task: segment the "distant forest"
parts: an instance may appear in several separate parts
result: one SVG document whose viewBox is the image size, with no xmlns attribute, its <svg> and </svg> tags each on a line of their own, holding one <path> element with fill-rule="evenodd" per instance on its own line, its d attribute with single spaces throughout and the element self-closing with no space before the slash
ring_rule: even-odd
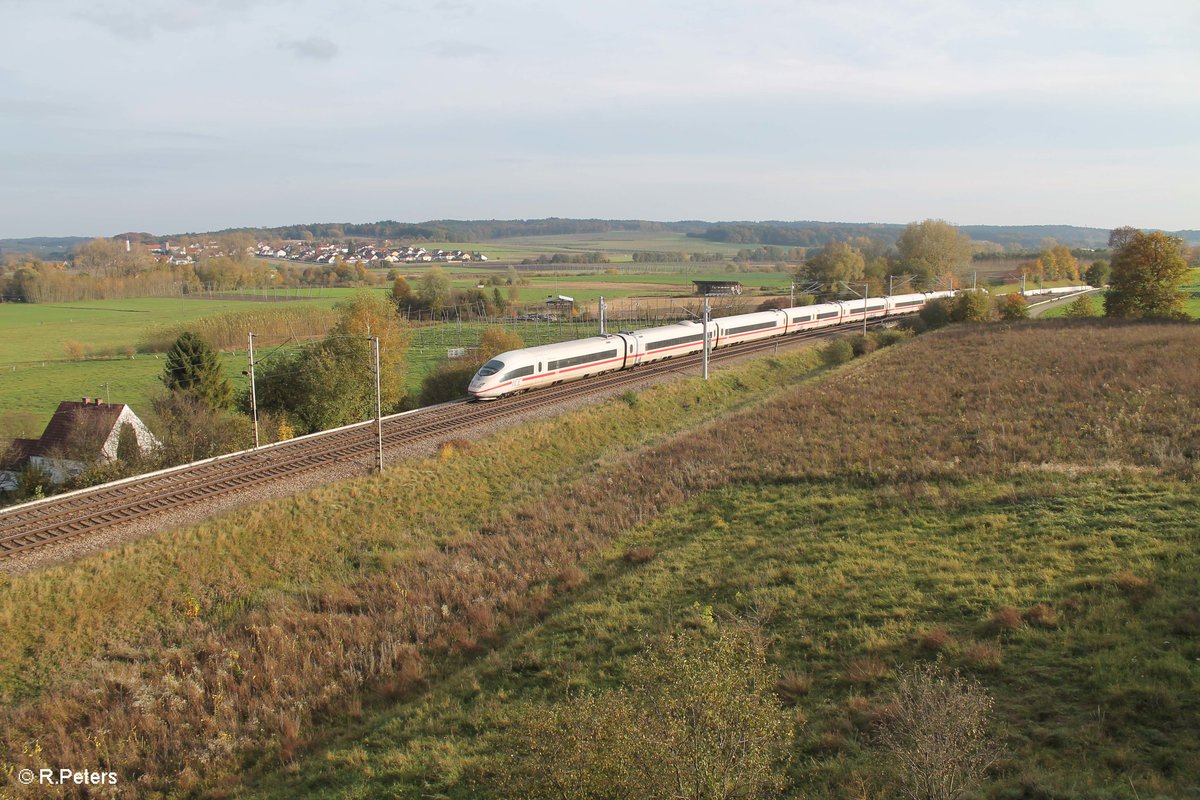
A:
<svg viewBox="0 0 1200 800">
<path fill-rule="evenodd" d="M 783 222 L 764 222 L 713 223 L 700 232 L 689 232 L 687 236 L 718 242 L 787 246 L 818 247 L 831 242 L 861 236 L 893 243 L 904 229 L 905 225 L 881 223 Z M 985 225 L 964 225 L 957 227 L 975 241 L 995 243 L 1009 249 L 1037 250 L 1048 237 L 1071 248 L 1107 248 L 1109 229 L 1059 225 L 999 226 Z M 1200 243 L 1200 231 L 1195 230 L 1168 232 L 1190 243 Z"/>
<path fill-rule="evenodd" d="M 734 222 L 617 220 L 548 218 L 529 220 L 438 220 L 410 223 L 388 220 L 370 223 L 316 223 L 265 228 L 238 228 L 219 231 L 160 235 L 133 232 L 113 237 L 145 242 L 176 238 L 246 232 L 260 239 L 315 240 L 371 239 L 410 242 L 482 242 L 520 236 L 591 235 L 617 231 L 647 233 L 673 232 L 709 242 L 790 247 L 819 247 L 828 243 L 862 236 L 892 244 L 906 226 L 900 224 L 793 221 Z M 995 243 L 1008 250 L 1037 250 L 1047 237 L 1073 248 L 1106 248 L 1109 229 L 1056 225 L 999 226 L 987 225 L 967 225 L 958 227 L 976 241 Z M 40 237 L 0 240 L 0 253 L 27 253 L 47 259 L 63 260 L 74 248 L 90 239 L 78 237 Z M 1190 244 L 1200 244 L 1200 230 L 1168 231 Z"/>
</svg>

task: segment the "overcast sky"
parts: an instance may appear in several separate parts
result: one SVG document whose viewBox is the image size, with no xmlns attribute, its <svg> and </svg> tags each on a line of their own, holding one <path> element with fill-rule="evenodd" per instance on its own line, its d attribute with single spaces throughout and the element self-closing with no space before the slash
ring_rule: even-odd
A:
<svg viewBox="0 0 1200 800">
<path fill-rule="evenodd" d="M 456 0 L 0 0 L 0 237 L 112 234 L 135 229 L 163 233 L 324 221 L 566 217 L 733 220 L 760 219 L 904 222 L 932 217 L 972 223 L 1200 228 L 1200 0 L 739 0 L 480 1 Z"/>
</svg>

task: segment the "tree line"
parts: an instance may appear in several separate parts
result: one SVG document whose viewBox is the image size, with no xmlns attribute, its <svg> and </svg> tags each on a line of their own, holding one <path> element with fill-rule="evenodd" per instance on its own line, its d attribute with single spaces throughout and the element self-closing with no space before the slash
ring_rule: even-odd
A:
<svg viewBox="0 0 1200 800">
<path fill-rule="evenodd" d="M 346 263 L 340 259 L 330 264 L 273 265 L 247 255 L 242 248 L 233 248 L 226 254 L 210 256 L 201 253 L 192 264 L 174 264 L 156 259 L 141 243 L 131 243 L 129 247 L 110 239 L 97 239 L 78 247 L 71 264 L 12 258 L 0 266 L 0 297 L 10 302 L 44 303 L 151 296 L 178 296 L 203 292 L 273 288 L 370 286 L 376 278 L 362 263 Z"/>
</svg>

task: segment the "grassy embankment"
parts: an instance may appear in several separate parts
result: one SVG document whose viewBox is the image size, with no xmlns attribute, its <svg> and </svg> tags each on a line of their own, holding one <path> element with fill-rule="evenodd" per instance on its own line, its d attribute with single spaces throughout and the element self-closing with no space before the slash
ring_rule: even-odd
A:
<svg viewBox="0 0 1200 800">
<path fill-rule="evenodd" d="M 979 678 L 997 699 L 997 729 L 1008 750 L 983 794 L 988 797 L 1179 797 L 1200 781 L 1200 609 L 1196 597 L 1200 447 L 1200 332 L 1192 325 L 1059 324 L 949 330 L 884 354 L 770 404 L 633 455 L 607 473 L 617 491 L 582 486 L 523 509 L 518 518 L 535 531 L 560 518 L 564 508 L 586 525 L 622 531 L 541 621 L 417 697 L 352 726 L 320 753 L 260 784 L 255 796 L 489 797 L 488 760 L 503 751 L 508 708 L 516 699 L 547 698 L 618 681 L 626 655 L 641 648 L 644 635 L 676 624 L 704 627 L 728 614 L 763 620 L 800 726 L 791 797 L 889 797 L 888 770 L 869 739 L 872 723 L 885 709 L 890 676 L 902 665 L 938 658 Z M 628 528 L 607 521 L 614 496 L 648 522 Z M 658 552 L 639 566 L 621 556 L 641 546 Z"/>
<path fill-rule="evenodd" d="M 7 710 L 5 745 L 14 755 L 36 738 L 46 759 L 106 758 L 132 776 L 145 770 L 159 787 L 189 781 L 206 767 L 236 775 L 246 746 L 282 747 L 289 755 L 307 735 L 309 717 L 361 703 L 361 684 L 403 695 L 425 674 L 436 673 L 446 653 L 474 652 L 480 641 L 494 641 L 510 620 L 523 619 L 572 584 L 576 561 L 602 543 L 604 535 L 581 532 L 574 542 L 528 533 L 480 537 L 480 526 L 498 523 L 520 503 L 558 492 L 626 451 L 793 383 L 811 372 L 815 357 L 806 352 L 739 368 L 705 385 L 664 386 L 634 400 L 577 414 L 568 431 L 551 422 L 502 436 L 487 449 L 462 443 L 438 459 L 399 466 L 378 480 L 335 487 L 249 510 L 179 535 L 154 539 L 45 573 L 0 579 L 0 628 L 8 645 L 0 655 L 0 686 Z M 76 734 L 99 726 L 110 732 L 103 742 Z"/>
<path fill-rule="evenodd" d="M 978 676 L 997 698 L 998 730 L 1010 751 L 984 793 L 990 797 L 1175 797 L 1200 780 L 1200 698 L 1196 471 L 1200 450 L 1200 331 L 1189 325 L 1054 324 L 950 330 L 886 352 L 699 431 L 635 449 L 717 398 L 739 398 L 778 368 L 767 362 L 709 388 L 686 384 L 627 398 L 554 424 L 541 424 L 370 480 L 243 512 L 175 538 L 144 542 L 120 554 L 4 584 L 6 640 L 16 644 L 3 669 L 6 692 L 27 697 L 7 727 L 10 742 L 45 736 L 45 760 L 93 757 L 77 729 L 138 730 L 138 743 L 105 741 L 110 758 L 165 782 L 202 786 L 200 758 L 217 774 L 243 763 L 227 751 L 273 733 L 260 764 L 282 759 L 291 766 L 258 782 L 262 795 L 488 797 L 488 760 L 503 751 L 508 703 L 613 683 L 647 634 L 678 624 L 706 628 L 726 615 L 753 616 L 764 624 L 800 725 L 791 796 L 887 796 L 888 774 L 868 735 L 897 667 L 937 657 Z M 295 763 L 311 714 L 341 708 L 340 735 L 315 755 Z M 657 551 L 645 564 L 621 558 L 637 546 Z M 55 682 L 72 675 L 95 693 Z M 362 679 L 388 701 L 358 693 Z"/>
</svg>

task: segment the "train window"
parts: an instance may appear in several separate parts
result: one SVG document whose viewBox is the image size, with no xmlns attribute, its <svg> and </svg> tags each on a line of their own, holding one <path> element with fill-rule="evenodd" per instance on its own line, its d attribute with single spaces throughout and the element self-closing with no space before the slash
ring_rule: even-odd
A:
<svg viewBox="0 0 1200 800">
<path fill-rule="evenodd" d="M 534 367 L 531 365 L 522 367 L 511 370 L 502 377 L 502 380 L 511 380 L 515 378 L 531 375 L 534 373 Z"/>
<path fill-rule="evenodd" d="M 492 360 L 488 362 L 479 370 L 478 375 L 481 377 L 487 377 L 495 374 L 504 368 L 504 363 L 498 360 Z"/>
<path fill-rule="evenodd" d="M 612 350 L 604 351 L 562 359 L 555 361 L 549 361 L 548 366 L 549 370 L 561 369 L 617 357 L 617 349 Z"/>
<path fill-rule="evenodd" d="M 839 311 L 831 311 L 817 314 L 817 319 L 827 319 L 839 316 Z"/>
<path fill-rule="evenodd" d="M 792 318 L 792 323 L 799 323 L 813 320 L 811 315 L 806 316 L 797 316 Z"/>
<path fill-rule="evenodd" d="M 867 306 L 867 309 L 872 311 L 875 310 L 881 310 L 885 307 L 885 303 L 881 302 L 879 303 L 874 303 Z"/>
<path fill-rule="evenodd" d="M 538 370 L 536 371 L 541 372 L 542 370 L 542 362 L 538 362 Z"/>
<path fill-rule="evenodd" d="M 725 330 L 725 336 L 760 330 L 776 327 L 776 322 L 774 320 L 765 322 L 745 325 Z"/>
<path fill-rule="evenodd" d="M 647 343 L 646 348 L 647 351 L 659 350 L 678 345 L 702 341 L 703 337 L 703 332 L 695 334 L 690 334 L 686 336 L 669 339 L 651 343 Z"/>
</svg>

